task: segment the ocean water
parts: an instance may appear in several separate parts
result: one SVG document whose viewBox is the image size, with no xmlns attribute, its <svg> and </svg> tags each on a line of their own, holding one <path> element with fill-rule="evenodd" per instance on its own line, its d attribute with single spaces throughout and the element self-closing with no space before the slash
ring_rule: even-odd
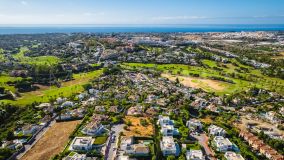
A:
<svg viewBox="0 0 284 160">
<path fill-rule="evenodd" d="M 185 33 L 186 32 L 229 32 L 252 31 L 284 31 L 284 24 L 272 25 L 247 25 L 242 25 L 72 25 L 68 25 L 46 26 L 33 26 L 29 25 L 23 26 L 19 26 L 13 25 L 15 26 L 0 25 L 0 34 L 28 34 L 51 33 L 78 33 L 76 32 L 85 33 L 111 33 L 128 32 L 132 33 L 139 32 L 144 33 L 155 32 L 160 33 L 181 32 Z"/>
</svg>

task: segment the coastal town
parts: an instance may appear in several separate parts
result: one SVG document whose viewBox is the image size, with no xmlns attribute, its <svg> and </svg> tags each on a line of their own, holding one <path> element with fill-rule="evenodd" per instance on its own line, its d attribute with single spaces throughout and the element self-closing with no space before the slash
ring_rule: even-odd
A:
<svg viewBox="0 0 284 160">
<path fill-rule="evenodd" d="M 284 34 L 280 32 L 226 32 L 224 33 L 173 33 L 163 34 L 155 33 L 53 34 L 17 35 L 0 35 L 0 57 L 1 75 L 0 91 L 1 139 L 0 159 L 16 159 L 27 160 L 31 159 L 76 160 L 98 159 L 111 160 L 176 160 L 215 160 L 219 159 L 234 160 L 256 160 L 261 159 L 284 160 L 284 91 L 283 68 Z M 247 50 L 240 48 L 246 46 Z"/>
</svg>

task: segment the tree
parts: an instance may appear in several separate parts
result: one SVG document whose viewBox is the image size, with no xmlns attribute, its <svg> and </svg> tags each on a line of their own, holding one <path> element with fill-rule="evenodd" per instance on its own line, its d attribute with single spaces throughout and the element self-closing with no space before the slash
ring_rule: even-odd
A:
<svg viewBox="0 0 284 160">
<path fill-rule="evenodd" d="M 180 83 L 179 78 L 176 78 L 176 84 L 179 84 Z"/>
<path fill-rule="evenodd" d="M 175 160 L 176 159 L 175 156 L 171 155 L 167 157 L 167 160 Z"/>
<path fill-rule="evenodd" d="M 183 154 L 177 159 L 180 160 L 186 160 L 185 156 Z"/>
</svg>

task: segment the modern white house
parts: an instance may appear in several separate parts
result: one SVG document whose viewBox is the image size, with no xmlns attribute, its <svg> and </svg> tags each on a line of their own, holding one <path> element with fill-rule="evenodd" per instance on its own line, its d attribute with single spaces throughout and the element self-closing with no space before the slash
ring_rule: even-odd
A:
<svg viewBox="0 0 284 160">
<path fill-rule="evenodd" d="M 63 160 L 86 160 L 87 158 L 86 154 L 79 154 L 75 152 L 71 152 L 67 157 L 63 158 Z"/>
<path fill-rule="evenodd" d="M 121 150 L 126 150 L 127 146 L 131 145 L 135 142 L 134 141 L 133 137 L 123 137 L 121 138 L 121 142 L 120 146 Z"/>
<path fill-rule="evenodd" d="M 68 107 L 73 107 L 74 105 L 74 103 L 70 101 L 65 101 L 67 102 L 62 103 L 61 108 Z"/>
<path fill-rule="evenodd" d="M 157 123 L 161 126 L 161 130 L 160 131 L 163 135 L 164 136 L 170 136 L 177 135 L 179 134 L 178 129 L 174 128 L 174 121 L 172 120 L 167 116 L 162 116 L 160 115 Z"/>
<path fill-rule="evenodd" d="M 224 152 L 228 151 L 233 150 L 234 146 L 235 145 L 231 142 L 230 141 L 228 138 L 225 138 L 221 136 L 216 136 L 215 138 L 214 136 L 213 143 L 215 146 L 217 151 Z"/>
<path fill-rule="evenodd" d="M 174 125 L 174 121 L 172 120 L 167 116 L 165 116 L 159 115 L 158 123 L 160 126 L 167 125 Z"/>
<path fill-rule="evenodd" d="M 149 147 L 144 144 L 131 144 L 133 145 L 128 145 L 126 148 L 125 153 L 128 154 L 138 156 L 144 156 L 149 155 L 150 152 Z"/>
<path fill-rule="evenodd" d="M 273 123 L 275 123 L 279 122 L 279 120 L 276 116 L 276 112 L 272 111 L 268 111 L 270 112 L 266 112 L 265 117 L 266 119 Z"/>
<path fill-rule="evenodd" d="M 178 129 L 174 128 L 174 126 L 172 125 L 163 125 L 162 127 L 161 125 L 161 130 L 160 130 L 164 137 L 165 136 L 171 136 L 178 135 L 179 134 Z"/>
<path fill-rule="evenodd" d="M 31 124 L 29 124 L 22 127 L 22 129 L 23 135 L 27 135 L 34 134 L 38 129 L 39 131 L 39 126 L 37 125 Z"/>
<path fill-rule="evenodd" d="M 160 147 L 162 152 L 164 156 L 173 155 L 174 155 L 178 156 L 179 152 L 178 151 L 178 146 L 174 141 L 173 137 L 171 136 L 165 136 L 162 139 L 161 143 L 160 141 Z"/>
<path fill-rule="evenodd" d="M 105 106 L 95 106 L 95 111 L 98 112 L 105 112 L 106 110 Z"/>
<path fill-rule="evenodd" d="M 225 136 L 226 135 L 226 131 L 222 128 L 215 125 L 210 125 L 208 129 L 209 134 L 215 136 Z"/>
<path fill-rule="evenodd" d="M 186 154 L 186 159 L 189 160 L 205 160 L 205 158 L 201 150 L 189 150 L 191 151 L 187 151 Z"/>
<path fill-rule="evenodd" d="M 9 141 L 4 141 L 2 142 L 2 146 L 0 146 L 0 148 L 8 148 L 14 150 L 19 149 L 24 146 L 23 145 L 23 144 L 20 140 L 16 139 L 17 140 Z"/>
<path fill-rule="evenodd" d="M 225 153 L 224 156 L 226 160 L 245 160 L 241 155 L 234 152 L 229 151 Z"/>
<path fill-rule="evenodd" d="M 71 150 L 85 151 L 92 150 L 92 147 L 94 140 L 92 137 L 75 137 L 70 146 L 70 150 Z"/>
<path fill-rule="evenodd" d="M 122 136 L 121 141 L 120 149 L 126 154 L 138 156 L 144 156 L 149 155 L 150 151 L 149 147 L 144 144 L 140 143 L 138 144 L 134 144 L 134 138 L 132 137 L 123 137 Z"/>
<path fill-rule="evenodd" d="M 191 131 L 196 130 L 202 130 L 202 124 L 199 120 L 195 119 L 190 119 L 192 120 L 187 121 L 186 125 Z"/>
<path fill-rule="evenodd" d="M 96 121 L 97 122 L 92 122 L 87 124 L 83 129 L 81 132 L 87 135 L 92 136 L 98 135 L 102 133 L 104 130 L 104 126 L 100 123 Z"/>
<path fill-rule="evenodd" d="M 141 115 L 143 112 L 143 106 L 133 106 L 135 107 L 130 107 L 127 111 L 127 115 L 133 115 L 131 116 L 137 115 Z"/>
</svg>

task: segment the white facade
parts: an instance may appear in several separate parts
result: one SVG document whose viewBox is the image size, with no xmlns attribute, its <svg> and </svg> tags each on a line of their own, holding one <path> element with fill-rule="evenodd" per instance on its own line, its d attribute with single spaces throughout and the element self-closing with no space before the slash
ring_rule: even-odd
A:
<svg viewBox="0 0 284 160">
<path fill-rule="evenodd" d="M 187 151 L 186 155 L 186 159 L 189 160 L 205 160 L 205 159 L 201 150 L 189 150 L 191 151 Z"/>
<path fill-rule="evenodd" d="M 162 139 L 161 143 L 160 141 L 160 147 L 164 156 L 173 155 L 177 155 L 177 145 L 174 141 L 173 137 L 171 136 L 165 136 Z"/>
<path fill-rule="evenodd" d="M 226 159 L 227 160 L 246 160 L 239 154 L 234 153 L 236 152 L 226 152 L 224 156 Z"/>
<path fill-rule="evenodd" d="M 23 127 L 22 128 L 23 135 L 25 135 L 34 134 L 39 128 L 39 126 L 35 125 L 27 125 Z"/>
<path fill-rule="evenodd" d="M 81 154 L 75 153 L 72 155 L 71 156 L 71 152 L 67 157 L 63 158 L 63 160 L 86 160 L 87 158 L 88 157 L 84 154 Z"/>
<path fill-rule="evenodd" d="M 161 116 L 160 114 L 159 118 L 158 123 L 161 127 L 161 128 L 160 132 L 164 135 L 162 136 L 170 136 L 177 135 L 179 134 L 177 129 L 175 128 L 174 127 L 174 122 L 173 120 L 169 120 L 171 119 L 167 116 Z"/>
<path fill-rule="evenodd" d="M 160 126 L 167 125 L 173 125 L 174 123 L 174 121 L 173 120 L 169 120 L 171 119 L 167 116 L 162 116 L 160 115 L 158 120 L 158 124 L 160 124 Z"/>
<path fill-rule="evenodd" d="M 213 125 L 210 125 L 208 129 L 209 134 L 215 136 L 225 136 L 226 132 L 223 128 Z"/>
<path fill-rule="evenodd" d="M 225 138 L 221 136 L 216 136 L 215 138 L 214 136 L 213 142 L 217 149 L 217 151 L 224 152 L 230 150 L 232 150 L 234 146 L 233 145 L 228 138 Z"/>
<path fill-rule="evenodd" d="M 186 126 L 191 130 L 202 130 L 202 123 L 198 120 L 194 119 L 190 119 L 192 120 L 187 121 Z"/>
<path fill-rule="evenodd" d="M 87 151 L 92 149 L 92 144 L 93 146 L 94 139 L 91 138 L 93 137 L 75 137 L 71 144 L 70 149 L 71 150 L 80 150 Z"/>
<path fill-rule="evenodd" d="M 92 122 L 88 124 L 87 124 L 83 130 L 82 129 L 82 133 L 84 133 L 84 134 L 92 136 L 101 134 L 103 132 L 104 128 L 105 127 L 101 124 L 96 122 Z"/>
</svg>

